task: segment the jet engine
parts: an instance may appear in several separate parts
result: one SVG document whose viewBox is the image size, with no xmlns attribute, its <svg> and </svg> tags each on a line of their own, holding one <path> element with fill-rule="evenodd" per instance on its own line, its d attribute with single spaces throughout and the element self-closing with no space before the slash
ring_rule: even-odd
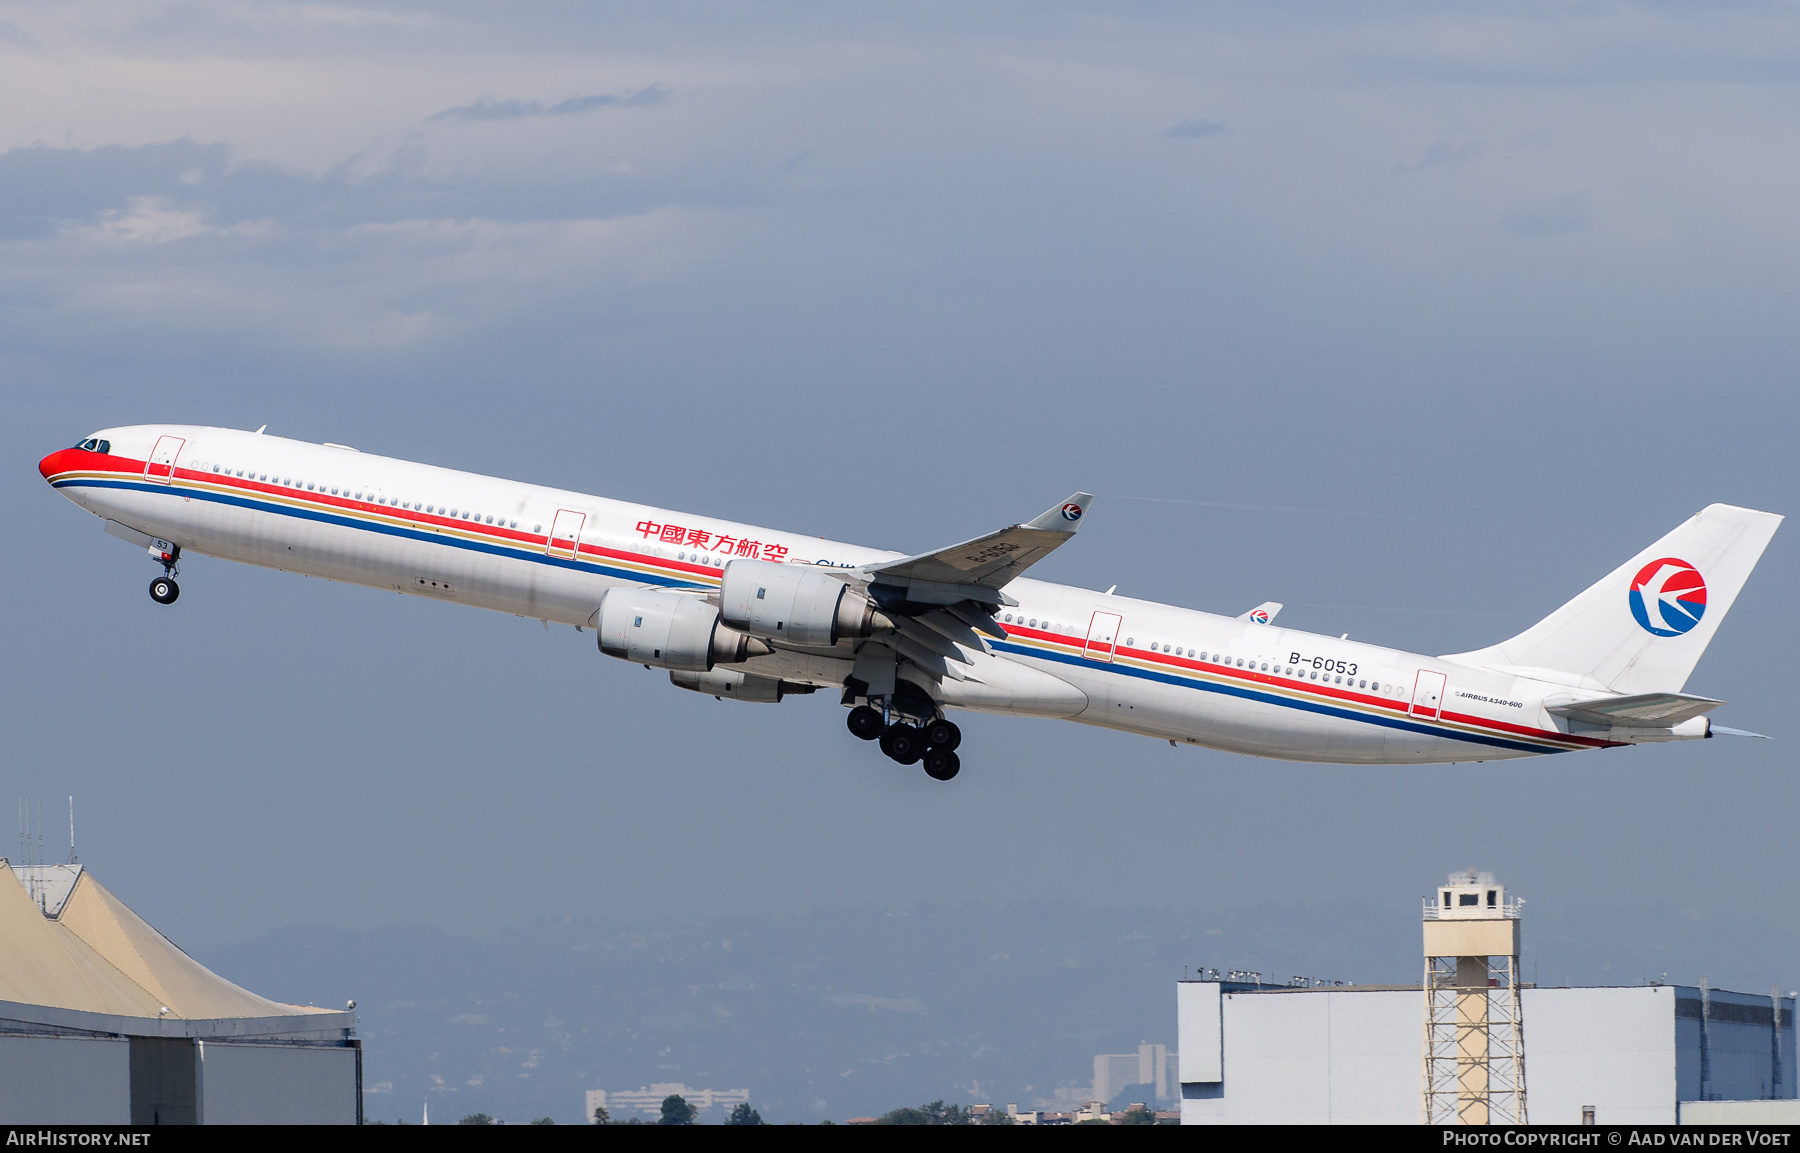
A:
<svg viewBox="0 0 1800 1153">
<path fill-rule="evenodd" d="M 815 567 L 742 559 L 726 564 L 720 591 L 722 621 L 733 629 L 802 646 L 829 647 L 841 639 L 867 637 L 878 631 L 891 631 L 895 625 L 865 597 L 848 586 L 846 582 Z"/>
<path fill-rule="evenodd" d="M 670 676 L 671 683 L 678 687 L 725 699 L 735 699 L 753 703 L 777 703 L 788 695 L 810 694 L 816 691 L 815 686 L 784 681 L 774 678 L 747 674 L 733 670 L 720 669 L 708 672 L 671 671 Z"/>
<path fill-rule="evenodd" d="M 621 587 L 608 590 L 603 596 L 597 616 L 600 649 L 604 654 L 637 663 L 673 670 L 708 673 L 718 664 L 734 664 L 772 651 L 766 644 L 722 624 L 718 608 L 697 597 L 638 587 Z"/>
</svg>

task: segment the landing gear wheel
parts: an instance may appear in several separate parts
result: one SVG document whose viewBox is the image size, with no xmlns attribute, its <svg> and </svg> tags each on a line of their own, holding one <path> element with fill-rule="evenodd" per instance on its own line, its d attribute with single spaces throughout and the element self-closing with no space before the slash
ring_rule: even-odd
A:
<svg viewBox="0 0 1800 1153">
<path fill-rule="evenodd" d="M 949 720 L 939 719 L 926 725 L 924 729 L 925 738 L 929 747 L 951 752 L 959 747 L 961 738 L 960 728 Z"/>
<path fill-rule="evenodd" d="M 852 735 L 862 740 L 875 740 L 882 735 L 883 723 L 880 713 L 874 709 L 865 705 L 852 709 L 847 718 L 847 726 Z"/>
<path fill-rule="evenodd" d="M 900 764 L 909 765 L 917 763 L 925 753 L 925 745 L 921 731 L 906 724 L 895 724 L 887 727 L 880 737 L 880 747 L 885 754 Z"/>
<path fill-rule="evenodd" d="M 923 758 L 926 774 L 939 781 L 948 781 L 954 778 L 960 770 L 960 759 L 954 751 L 933 747 Z"/>
<path fill-rule="evenodd" d="M 166 576 L 154 579 L 149 586 L 150 597 L 160 604 L 167 605 L 175 602 L 179 595 L 179 587 L 175 580 Z"/>
</svg>

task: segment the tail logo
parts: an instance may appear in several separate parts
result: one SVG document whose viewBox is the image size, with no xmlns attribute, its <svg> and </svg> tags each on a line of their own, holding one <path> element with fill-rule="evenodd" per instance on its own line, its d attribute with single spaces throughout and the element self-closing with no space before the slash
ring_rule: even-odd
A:
<svg viewBox="0 0 1800 1153">
<path fill-rule="evenodd" d="M 1698 624 L 1705 611 L 1707 592 L 1704 578 L 1692 564 L 1676 558 L 1662 558 L 1651 562 L 1642 568 L 1632 582 L 1628 597 L 1632 615 L 1644 629 L 1658 637 L 1673 637 L 1687 633 Z"/>
<path fill-rule="evenodd" d="M 1064 505 L 1061 510 L 1061 515 L 1067 520 L 1072 522 L 1079 520 L 1083 513 L 1081 506 L 1076 503 L 1071 502 Z"/>
<path fill-rule="evenodd" d="M 1265 625 L 1270 623 L 1270 617 L 1267 611 L 1258 609 L 1249 614 L 1249 618 L 1252 622 Z"/>
</svg>

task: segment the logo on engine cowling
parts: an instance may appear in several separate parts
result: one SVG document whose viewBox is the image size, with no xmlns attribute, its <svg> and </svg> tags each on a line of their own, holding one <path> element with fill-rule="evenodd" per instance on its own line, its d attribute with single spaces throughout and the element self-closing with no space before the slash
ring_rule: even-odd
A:
<svg viewBox="0 0 1800 1153">
<path fill-rule="evenodd" d="M 1083 513 L 1082 507 L 1078 504 L 1072 502 L 1064 505 L 1061 510 L 1062 517 L 1071 522 L 1079 520 Z"/>
</svg>

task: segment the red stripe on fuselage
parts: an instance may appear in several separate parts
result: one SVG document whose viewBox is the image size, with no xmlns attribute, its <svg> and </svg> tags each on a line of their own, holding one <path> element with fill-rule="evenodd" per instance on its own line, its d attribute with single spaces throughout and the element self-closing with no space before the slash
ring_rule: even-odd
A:
<svg viewBox="0 0 1800 1153">
<path fill-rule="evenodd" d="M 1120 657 L 1233 679 L 1262 687 L 1298 689 L 1333 700 L 1381 710 L 1391 715 L 1427 723 L 1438 720 L 1491 729 L 1540 740 L 1571 743 L 1586 747 L 1614 747 L 1618 743 L 1498 720 L 1444 711 L 1436 718 L 1410 717 L 1410 702 L 1378 698 L 1332 686 L 1317 686 L 1282 676 L 1201 661 L 1172 654 L 1154 653 L 1118 645 L 1115 650 L 1115 659 Z M 1039 629 L 1007 625 L 1008 634 L 1073 646 L 1080 644 Z"/>
</svg>

